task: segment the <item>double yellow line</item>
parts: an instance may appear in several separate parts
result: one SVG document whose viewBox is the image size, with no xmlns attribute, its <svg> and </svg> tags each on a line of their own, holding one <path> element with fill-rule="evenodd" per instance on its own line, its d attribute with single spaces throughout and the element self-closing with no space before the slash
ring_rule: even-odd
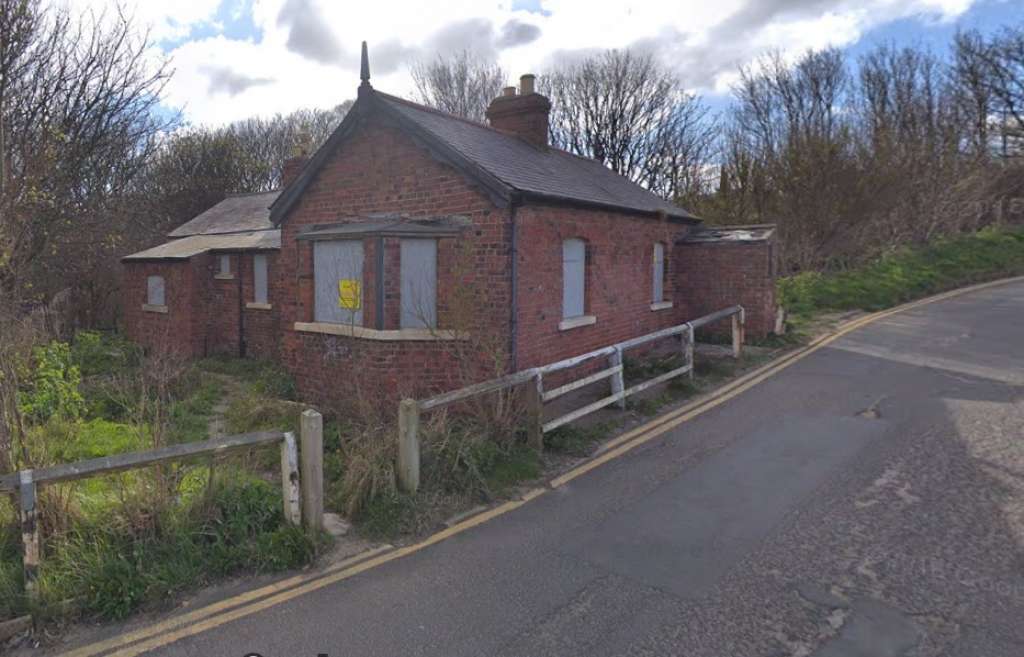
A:
<svg viewBox="0 0 1024 657">
<path fill-rule="evenodd" d="M 894 314 L 982 289 L 1023 281 L 1023 276 L 959 289 L 858 318 L 843 325 L 833 333 L 817 338 L 806 346 L 759 368 L 699 399 L 636 428 L 604 444 L 596 456 L 550 481 L 547 487 L 531 489 L 519 499 L 512 500 L 468 518 L 417 543 L 397 549 L 386 545 L 345 560 L 317 573 L 297 576 L 232 597 L 189 613 L 179 615 L 124 635 L 101 641 L 64 653 L 61 657 L 133 657 L 278 605 L 416 552 L 512 511 L 552 489 L 557 488 L 696 417 L 724 403 L 858 328 Z"/>
</svg>

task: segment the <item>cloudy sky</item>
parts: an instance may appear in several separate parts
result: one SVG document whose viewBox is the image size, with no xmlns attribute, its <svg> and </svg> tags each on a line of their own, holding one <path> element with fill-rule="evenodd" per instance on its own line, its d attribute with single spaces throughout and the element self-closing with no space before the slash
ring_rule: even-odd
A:
<svg viewBox="0 0 1024 657">
<path fill-rule="evenodd" d="M 551 63 L 598 49 L 613 47 L 650 48 L 713 104 L 722 102 L 738 66 L 775 47 L 791 53 L 833 44 L 858 50 L 887 39 L 940 47 L 958 27 L 977 27 L 986 31 L 1019 19 L 1021 0 L 615 0 L 434 0 L 122 0 L 139 25 L 150 25 L 155 57 L 169 57 L 176 72 L 167 92 L 168 105 L 183 108 L 185 118 L 192 123 L 218 124 L 254 115 L 289 111 L 301 107 L 331 107 L 353 96 L 358 82 L 359 42 L 368 41 L 374 87 L 404 96 L 412 93 L 409 65 L 416 60 L 465 49 L 496 59 L 513 75 L 542 71 Z M 98 0 L 56 0 L 78 11 L 112 4 Z"/>
</svg>

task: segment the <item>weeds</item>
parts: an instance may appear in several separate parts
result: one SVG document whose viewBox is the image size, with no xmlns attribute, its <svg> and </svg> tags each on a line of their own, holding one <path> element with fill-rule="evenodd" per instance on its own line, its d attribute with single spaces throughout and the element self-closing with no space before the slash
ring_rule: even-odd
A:
<svg viewBox="0 0 1024 657">
<path fill-rule="evenodd" d="M 941 239 L 923 246 L 896 250 L 863 267 L 834 273 L 807 272 L 780 279 L 778 283 L 779 298 L 797 329 L 817 312 L 860 309 L 868 311 L 875 311 L 946 290 L 1003 276 L 1024 274 L 1024 229 L 996 229 L 992 228 L 971 235 Z"/>
<path fill-rule="evenodd" d="M 609 422 L 605 422 L 586 427 L 564 425 L 544 435 L 544 448 L 553 452 L 578 457 L 588 456 L 593 449 L 594 445 L 605 439 L 608 435 L 616 429 L 616 424 Z"/>
<path fill-rule="evenodd" d="M 278 365 L 269 361 L 253 359 L 218 356 L 201 360 L 198 365 L 200 370 L 228 376 L 247 382 L 250 391 L 254 394 L 276 399 L 294 401 L 296 397 L 296 389 L 294 381 L 288 373 Z"/>
<path fill-rule="evenodd" d="M 254 478 L 237 473 L 216 484 L 208 495 L 187 501 L 183 506 L 166 508 L 155 522 L 139 530 L 132 519 L 117 513 L 110 517 L 88 519 L 64 535 L 48 542 L 47 556 L 40 569 L 39 587 L 42 607 L 54 607 L 66 600 L 74 600 L 84 613 L 110 619 L 122 618 L 141 606 L 161 603 L 174 593 L 244 570 L 270 572 L 293 568 L 308 562 L 316 547 L 300 528 L 284 524 L 280 494 L 276 487 Z"/>
</svg>

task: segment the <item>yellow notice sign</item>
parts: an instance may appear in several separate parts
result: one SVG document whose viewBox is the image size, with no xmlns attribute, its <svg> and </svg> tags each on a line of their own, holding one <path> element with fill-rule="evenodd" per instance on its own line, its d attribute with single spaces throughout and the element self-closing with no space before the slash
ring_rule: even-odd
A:
<svg viewBox="0 0 1024 657">
<path fill-rule="evenodd" d="M 340 279 L 338 282 L 339 296 L 339 307 L 350 310 L 358 310 L 361 306 L 361 283 L 359 279 Z"/>
</svg>

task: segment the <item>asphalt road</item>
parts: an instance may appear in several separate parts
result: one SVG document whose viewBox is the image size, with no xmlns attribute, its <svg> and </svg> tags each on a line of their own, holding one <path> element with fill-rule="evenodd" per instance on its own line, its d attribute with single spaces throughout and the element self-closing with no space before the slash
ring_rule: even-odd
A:
<svg viewBox="0 0 1024 657">
<path fill-rule="evenodd" d="M 732 400 L 509 514 L 421 551 L 294 600 L 167 646 L 157 655 L 300 657 L 355 655 L 528 656 L 680 655 L 708 657 L 962 655 L 1021 657 L 1024 646 L 1024 283 L 985 290 L 898 314 L 851 333 Z"/>
</svg>

